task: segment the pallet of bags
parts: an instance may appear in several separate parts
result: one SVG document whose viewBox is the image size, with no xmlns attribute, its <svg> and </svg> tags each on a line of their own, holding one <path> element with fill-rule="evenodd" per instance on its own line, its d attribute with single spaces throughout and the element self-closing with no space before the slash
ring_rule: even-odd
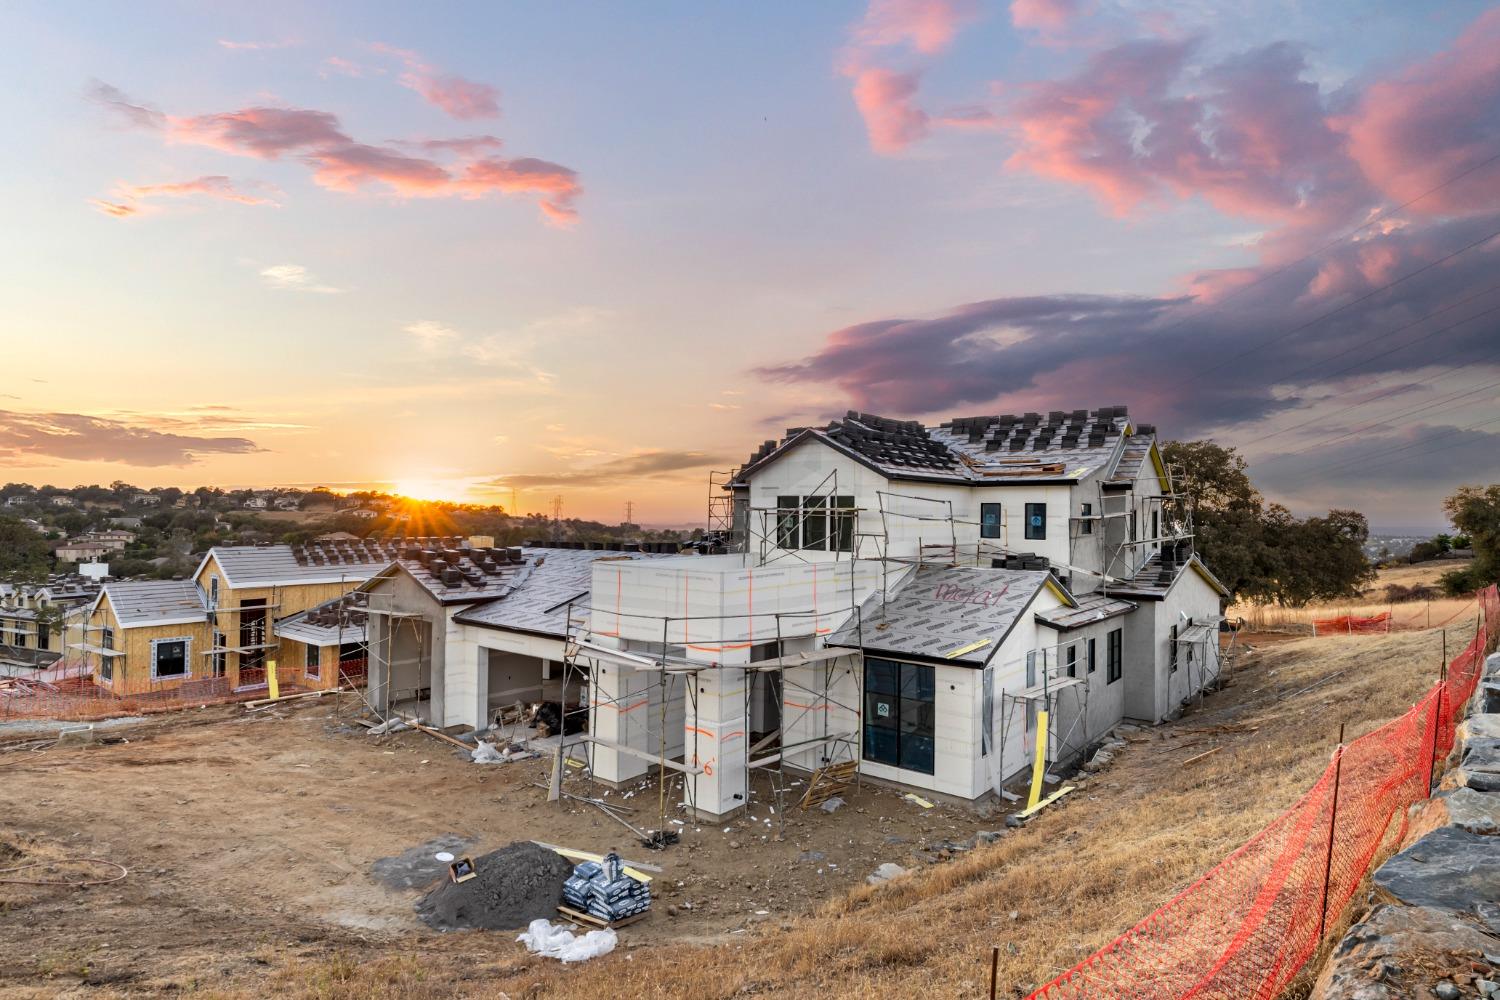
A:
<svg viewBox="0 0 1500 1000">
<path fill-rule="evenodd" d="M 649 886 L 625 873 L 623 864 L 617 854 L 612 853 L 604 857 L 601 863 L 585 862 L 575 866 L 574 873 L 565 881 L 562 896 L 565 907 L 585 913 L 607 924 L 627 919 L 643 913 L 650 908 L 651 899 Z"/>
</svg>

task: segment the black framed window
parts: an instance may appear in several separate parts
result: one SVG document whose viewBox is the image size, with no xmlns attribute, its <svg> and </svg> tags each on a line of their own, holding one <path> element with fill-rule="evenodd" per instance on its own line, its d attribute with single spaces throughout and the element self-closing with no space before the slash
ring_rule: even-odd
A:
<svg viewBox="0 0 1500 1000">
<path fill-rule="evenodd" d="M 1161 537 L 1160 532 L 1160 511 L 1153 509 L 1151 521 L 1152 527 L 1152 539 L 1156 539 Z"/>
<path fill-rule="evenodd" d="M 778 495 L 777 500 L 776 523 L 776 541 L 779 548 L 825 551 L 853 551 L 857 515 L 854 496 L 817 496 Z"/>
<path fill-rule="evenodd" d="M 828 497 L 810 496 L 803 499 L 802 542 L 801 548 L 809 550 L 826 550 L 828 535 L 828 515 L 826 509 L 828 505 Z"/>
<path fill-rule="evenodd" d="M 1026 503 L 1025 508 L 1025 539 L 1030 540 L 1044 540 L 1046 536 L 1046 503 Z"/>
<path fill-rule="evenodd" d="M 1083 503 L 1081 506 L 1081 513 L 1080 534 L 1093 534 L 1094 528 L 1092 519 L 1092 503 Z"/>
<path fill-rule="evenodd" d="M 13 645 L 17 648 L 26 648 L 26 643 L 27 634 L 24 630 L 24 622 L 19 620 L 15 622 L 14 641 Z"/>
<path fill-rule="evenodd" d="M 48 624 L 44 621 L 38 620 L 37 625 L 37 648 L 40 650 L 50 650 L 50 634 Z"/>
<path fill-rule="evenodd" d="M 1174 623 L 1171 627 L 1169 645 L 1169 673 L 1175 673 L 1178 669 L 1178 648 L 1179 626 Z"/>
<path fill-rule="evenodd" d="M 1096 657 L 1096 639 L 1091 637 L 1087 641 L 1087 672 L 1090 674 L 1095 673 L 1097 664 Z"/>
<path fill-rule="evenodd" d="M 1003 516 L 1001 503 L 981 503 L 980 508 L 980 535 L 984 538 L 998 538 L 1002 537 Z"/>
<path fill-rule="evenodd" d="M 1077 676 L 1077 648 L 1076 644 L 1071 644 L 1066 647 L 1064 659 L 1067 677 L 1073 678 Z"/>
<path fill-rule="evenodd" d="M 935 684 L 933 667 L 868 657 L 865 662 L 864 687 L 864 759 L 898 768 L 930 774 L 935 771 Z"/>
<path fill-rule="evenodd" d="M 800 549 L 800 500 L 798 496 L 780 495 L 777 499 L 777 546 L 784 549 Z"/>
<path fill-rule="evenodd" d="M 153 646 L 152 678 L 172 678 L 185 676 L 188 671 L 187 659 L 188 651 L 188 641 L 184 640 L 168 640 L 156 642 Z"/>
<path fill-rule="evenodd" d="M 846 495 L 833 497 L 833 505 L 837 510 L 831 515 L 833 523 L 831 550 L 852 552 L 854 548 L 854 538 L 857 514 L 853 497 Z"/>
<path fill-rule="evenodd" d="M 1113 683 L 1121 679 L 1123 671 L 1123 629 L 1114 629 L 1107 634 L 1107 683 Z"/>
</svg>

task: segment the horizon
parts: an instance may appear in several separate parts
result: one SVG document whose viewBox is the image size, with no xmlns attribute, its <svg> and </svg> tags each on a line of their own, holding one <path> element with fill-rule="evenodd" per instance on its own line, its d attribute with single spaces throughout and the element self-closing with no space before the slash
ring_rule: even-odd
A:
<svg viewBox="0 0 1500 1000">
<path fill-rule="evenodd" d="M 145 7 L 123 24 L 103 5 L 9 4 L 0 16 L 23 86 L 0 95 L 16 152 L 4 177 L 14 220 L 0 240 L 9 377 L 0 389 L 0 454 L 9 481 L 141 484 L 334 484 L 543 511 L 560 495 L 565 516 L 614 523 L 632 501 L 638 522 L 674 526 L 702 521 L 710 470 L 738 466 L 762 439 L 854 409 L 929 423 L 967 414 L 1124 404 L 1164 440 L 1212 439 L 1245 453 L 1256 488 L 1301 516 L 1352 507 L 1383 534 L 1443 530 L 1442 499 L 1460 484 L 1500 480 L 1500 284 L 1500 9 L 1475 1 L 1430 10 L 1354 2 L 1309 12 L 1296 2 L 1156 8 L 1126 0 L 877 0 L 818 6 L 556 10 L 459 3 L 431 12 L 269 3 L 250 10 Z"/>
</svg>

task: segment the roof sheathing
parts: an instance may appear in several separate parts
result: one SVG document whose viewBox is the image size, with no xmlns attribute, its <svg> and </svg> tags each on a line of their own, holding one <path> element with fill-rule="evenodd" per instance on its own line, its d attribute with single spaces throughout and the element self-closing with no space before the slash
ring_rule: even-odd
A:
<svg viewBox="0 0 1500 1000">
<path fill-rule="evenodd" d="M 1073 483 L 1093 473 L 1117 467 L 1130 428 L 1124 405 L 1099 409 L 956 418 L 929 429 L 914 421 L 899 421 L 854 411 L 822 428 L 789 428 L 782 441 L 766 440 L 734 477 L 737 485 L 805 439 L 817 439 L 891 479 L 993 486 L 1021 484 Z"/>
<path fill-rule="evenodd" d="M 592 570 L 594 563 L 602 559 L 628 559 L 661 558 L 662 554 L 591 550 L 529 548 L 524 551 L 533 569 L 508 595 L 465 610 L 455 616 L 455 622 L 506 631 L 513 631 L 559 638 L 566 638 L 569 603 L 580 609 L 587 604 L 592 584 Z"/>
<path fill-rule="evenodd" d="M 329 543 L 311 543 L 297 548 L 284 544 L 257 546 L 216 546 L 210 550 L 194 576 L 199 578 L 210 560 L 216 564 L 222 577 L 231 588 L 265 587 L 333 583 L 360 583 L 391 562 L 390 547 Z"/>
<path fill-rule="evenodd" d="M 207 620 L 207 610 L 200 591 L 194 581 L 182 580 L 164 581 L 123 581 L 107 583 L 101 592 L 99 601 L 108 600 L 116 621 L 121 628 L 127 628 L 174 624 L 184 624 Z"/>
<path fill-rule="evenodd" d="M 1057 586 L 1049 571 L 920 566 L 910 573 L 892 596 L 875 595 L 865 602 L 858 619 L 853 618 L 825 639 L 825 645 L 858 648 L 866 652 L 902 658 L 982 668 L 1003 645 L 1011 630 L 1044 588 Z M 1065 590 L 1057 589 L 1067 603 L 1072 600 Z"/>
</svg>

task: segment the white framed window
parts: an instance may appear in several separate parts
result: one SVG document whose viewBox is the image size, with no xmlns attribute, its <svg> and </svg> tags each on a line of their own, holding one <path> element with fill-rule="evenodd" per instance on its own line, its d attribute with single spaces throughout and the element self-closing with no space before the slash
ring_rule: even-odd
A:
<svg viewBox="0 0 1500 1000">
<path fill-rule="evenodd" d="M 191 637 L 186 637 L 151 639 L 151 680 L 183 679 L 191 676 L 190 660 L 191 652 Z"/>
<path fill-rule="evenodd" d="M 210 577 L 209 602 L 211 609 L 217 608 L 219 600 L 219 578 L 215 575 Z"/>
<path fill-rule="evenodd" d="M 320 679 L 321 673 L 321 647 L 310 644 L 304 644 L 305 654 L 305 676 L 314 679 Z"/>
</svg>

